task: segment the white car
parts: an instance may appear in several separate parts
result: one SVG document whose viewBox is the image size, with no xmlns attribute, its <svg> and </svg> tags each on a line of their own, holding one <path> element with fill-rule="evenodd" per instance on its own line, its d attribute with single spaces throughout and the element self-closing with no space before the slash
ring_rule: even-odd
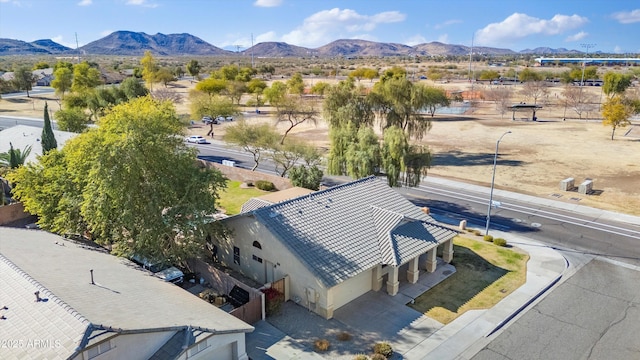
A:
<svg viewBox="0 0 640 360">
<path fill-rule="evenodd" d="M 154 263 L 144 258 L 137 256 L 133 256 L 131 260 L 145 269 L 148 270 L 156 276 L 164 281 L 169 282 L 176 284 L 180 284 L 184 281 L 184 276 L 183 272 L 175 267 L 165 263 L 157 262 Z"/>
<path fill-rule="evenodd" d="M 204 137 L 197 135 L 193 135 L 186 138 L 184 140 L 190 143 L 205 144 L 207 143 L 207 141 Z"/>
</svg>

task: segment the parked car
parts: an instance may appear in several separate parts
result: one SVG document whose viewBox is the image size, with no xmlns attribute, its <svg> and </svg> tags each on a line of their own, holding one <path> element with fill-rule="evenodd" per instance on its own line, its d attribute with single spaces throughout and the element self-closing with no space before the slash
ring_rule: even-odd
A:
<svg viewBox="0 0 640 360">
<path fill-rule="evenodd" d="M 213 119 L 212 118 L 208 116 L 204 116 L 201 121 L 207 125 L 208 125 L 212 123 L 214 124 L 218 124 L 218 121 Z"/>
<path fill-rule="evenodd" d="M 225 121 L 232 121 L 235 119 L 231 116 L 227 116 L 225 119 L 227 120 Z"/>
<path fill-rule="evenodd" d="M 155 276 L 167 282 L 170 282 L 176 284 L 181 284 L 184 280 L 184 274 L 182 271 L 175 267 L 163 262 L 153 262 L 146 259 L 142 257 L 137 256 L 133 256 L 131 260 L 145 269 L 150 271 Z"/>
<path fill-rule="evenodd" d="M 199 135 L 193 135 L 186 138 L 184 140 L 190 143 L 205 144 L 207 143 L 207 140 L 203 137 Z"/>
<path fill-rule="evenodd" d="M 226 120 L 225 117 L 221 116 L 219 116 L 215 118 L 215 121 L 219 123 L 221 123 L 225 121 Z"/>
</svg>

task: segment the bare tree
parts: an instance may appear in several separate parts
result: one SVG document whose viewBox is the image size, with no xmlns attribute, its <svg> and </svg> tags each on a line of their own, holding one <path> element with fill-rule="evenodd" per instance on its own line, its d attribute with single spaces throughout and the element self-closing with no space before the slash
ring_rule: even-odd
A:
<svg viewBox="0 0 640 360">
<path fill-rule="evenodd" d="M 543 97 L 548 94 L 549 90 L 547 85 L 545 81 L 527 81 L 522 88 L 521 93 L 525 98 L 530 99 L 532 98 L 534 102 L 534 105 L 537 104 L 538 99 Z"/>
<path fill-rule="evenodd" d="M 578 114 L 580 119 L 582 119 L 582 114 L 586 112 L 590 111 L 594 109 L 594 105 L 595 99 L 593 95 L 585 91 L 580 87 L 575 86 L 567 85 L 563 91 L 565 110 L 566 114 L 566 107 L 574 111 Z"/>
<path fill-rule="evenodd" d="M 316 107 L 315 100 L 306 100 L 298 96 L 286 96 L 283 100 L 278 103 L 276 113 L 277 123 L 283 122 L 284 123 L 288 123 L 288 127 L 281 139 L 280 144 L 284 144 L 284 141 L 289 132 L 295 127 L 305 122 L 310 122 L 316 125 L 319 115 L 319 111 Z"/>
<path fill-rule="evenodd" d="M 175 104 L 180 104 L 183 100 L 182 96 L 174 90 L 166 88 L 160 88 L 152 91 L 151 95 L 153 99 L 161 101 L 167 101 L 167 100 L 171 101 Z"/>
<path fill-rule="evenodd" d="M 504 115 L 509 109 L 511 105 L 511 99 L 513 91 L 511 87 L 503 86 L 497 86 L 488 88 L 484 91 L 483 95 L 485 99 L 494 102 L 496 109 L 500 114 L 503 119 Z"/>
</svg>

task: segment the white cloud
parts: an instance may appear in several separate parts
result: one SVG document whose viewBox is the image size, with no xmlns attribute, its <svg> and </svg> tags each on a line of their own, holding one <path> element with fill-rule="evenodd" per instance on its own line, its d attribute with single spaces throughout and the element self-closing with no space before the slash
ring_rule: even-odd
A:
<svg viewBox="0 0 640 360">
<path fill-rule="evenodd" d="M 281 5 L 282 4 L 282 0 L 256 0 L 254 4 L 254 6 L 261 7 L 276 7 Z"/>
<path fill-rule="evenodd" d="M 581 40 L 587 36 L 588 34 L 587 32 L 581 31 L 577 33 L 569 36 L 564 40 L 567 42 L 575 42 Z"/>
<path fill-rule="evenodd" d="M 343 9 L 335 8 L 330 10 L 325 10 L 315 13 L 304 20 L 303 24 L 294 30 L 282 36 L 282 40 L 290 44 L 313 47 L 323 45 L 331 41 L 342 38 L 354 38 L 369 39 L 374 37 L 367 32 L 372 31 L 381 24 L 405 21 L 406 15 L 396 11 L 383 12 L 373 15 L 362 15 L 351 9 Z"/>
<path fill-rule="evenodd" d="M 257 35 L 254 39 L 255 44 L 263 42 L 270 42 L 277 41 L 277 36 L 275 32 L 274 31 L 271 31 Z"/>
<path fill-rule="evenodd" d="M 640 22 L 640 9 L 636 9 L 628 12 L 618 12 L 613 14 L 612 17 L 622 24 L 628 24 L 638 22 Z"/>
<path fill-rule="evenodd" d="M 404 40 L 403 43 L 404 44 L 411 46 L 416 46 L 414 45 L 422 44 L 427 42 L 426 38 L 419 34 L 418 34 Z"/>
<path fill-rule="evenodd" d="M 82 0 L 76 5 L 83 6 L 88 6 L 92 4 L 92 0 Z"/>
<path fill-rule="evenodd" d="M 76 44 L 73 40 L 72 42 L 65 41 L 62 35 L 58 35 L 56 36 L 51 38 L 51 40 L 57 43 L 65 46 L 71 48 L 75 49 L 76 48 Z M 78 46 L 82 46 L 85 44 L 79 43 Z"/>
<path fill-rule="evenodd" d="M 620 46 L 616 45 L 614 48 L 614 53 L 619 54 L 623 53 L 622 52 L 622 48 Z"/>
<path fill-rule="evenodd" d="M 552 18 L 548 20 L 534 17 L 520 13 L 514 13 L 501 22 L 489 24 L 484 28 L 476 32 L 475 37 L 478 43 L 484 45 L 503 45 L 503 43 L 519 39 L 533 35 L 556 35 L 581 26 L 587 23 L 588 19 L 575 14 L 570 16 L 557 14 Z"/>
<path fill-rule="evenodd" d="M 433 27 L 436 29 L 440 29 L 444 27 L 456 24 L 462 23 L 464 21 L 457 19 L 450 19 L 452 20 L 448 20 L 440 24 L 437 24 Z"/>
<path fill-rule="evenodd" d="M 158 4 L 152 3 L 147 2 L 147 0 L 127 0 L 126 4 L 129 5 L 142 6 L 144 7 L 155 8 L 159 5 Z"/>
</svg>

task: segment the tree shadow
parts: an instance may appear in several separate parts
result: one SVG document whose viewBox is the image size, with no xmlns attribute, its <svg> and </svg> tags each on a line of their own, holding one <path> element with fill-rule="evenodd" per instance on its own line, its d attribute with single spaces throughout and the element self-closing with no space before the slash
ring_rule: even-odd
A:
<svg viewBox="0 0 640 360">
<path fill-rule="evenodd" d="M 427 292 L 415 299 L 414 303 L 409 306 L 422 313 L 426 313 L 433 308 L 440 307 L 457 313 L 461 307 L 486 288 L 509 272 L 509 271 L 500 267 L 493 265 L 471 250 L 465 247 L 454 245 L 454 250 L 455 256 L 451 264 L 456 267 L 456 273 L 452 275 L 446 280 L 435 286 Z"/>
<path fill-rule="evenodd" d="M 435 114 L 437 115 L 432 118 L 429 119 L 433 122 L 455 122 L 472 121 L 476 121 L 479 119 L 475 117 L 463 116 L 452 116 L 449 114 Z"/>
<path fill-rule="evenodd" d="M 484 166 L 493 164 L 495 153 L 482 153 L 470 154 L 464 153 L 458 150 L 455 150 L 444 153 L 438 153 L 433 155 L 431 166 Z M 500 157 L 505 155 L 504 153 L 498 156 L 497 165 L 504 166 L 509 166 L 513 167 L 523 165 L 527 163 L 520 160 L 511 160 L 501 159 Z"/>
</svg>

